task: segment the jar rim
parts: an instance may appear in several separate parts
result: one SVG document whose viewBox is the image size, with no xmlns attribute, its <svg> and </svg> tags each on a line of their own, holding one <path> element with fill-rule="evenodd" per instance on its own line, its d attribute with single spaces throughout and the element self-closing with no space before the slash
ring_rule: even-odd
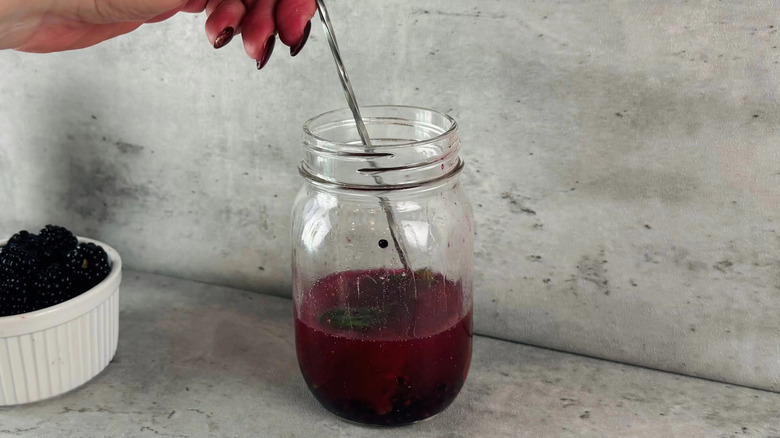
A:
<svg viewBox="0 0 780 438">
<path fill-rule="evenodd" d="M 304 163 L 299 164 L 299 174 L 310 182 L 322 185 L 346 190 L 370 192 L 382 192 L 399 191 L 427 186 L 434 186 L 452 179 L 459 175 L 465 166 L 464 160 L 458 158 L 456 165 L 452 170 L 437 177 L 429 180 L 419 181 L 402 184 L 384 185 L 369 185 L 340 182 L 332 179 L 325 178 L 310 171 L 306 167 Z"/>
<path fill-rule="evenodd" d="M 360 108 L 366 110 L 389 109 L 414 110 L 428 112 L 433 115 L 440 116 L 449 123 L 449 127 L 441 133 L 430 138 L 408 141 L 401 141 L 394 143 L 383 145 L 392 147 L 414 145 L 423 145 L 437 142 L 443 140 L 457 132 L 458 126 L 456 120 L 448 114 L 428 108 L 409 105 L 367 105 Z M 319 136 L 313 132 L 313 127 L 316 122 L 339 113 L 345 113 L 344 121 L 354 121 L 351 111 L 347 108 L 339 108 L 322 113 L 311 118 L 306 121 L 303 126 L 303 131 L 305 135 L 319 142 L 327 143 L 346 151 L 353 149 L 357 151 L 362 151 L 366 148 L 362 143 L 342 142 L 336 141 Z M 362 118 L 367 121 L 381 117 L 381 116 L 366 117 L 366 114 L 361 113 Z"/>
</svg>

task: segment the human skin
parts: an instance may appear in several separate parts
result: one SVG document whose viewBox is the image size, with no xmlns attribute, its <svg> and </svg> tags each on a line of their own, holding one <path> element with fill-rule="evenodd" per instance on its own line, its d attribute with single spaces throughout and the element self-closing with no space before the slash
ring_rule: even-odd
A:
<svg viewBox="0 0 780 438">
<path fill-rule="evenodd" d="M 144 24 L 165 20 L 179 12 L 199 13 L 205 11 L 208 16 L 205 27 L 207 39 L 216 48 L 222 47 L 230 41 L 234 35 L 241 33 L 246 54 L 256 60 L 259 68 L 267 62 L 277 34 L 282 43 L 289 46 L 294 56 L 301 49 L 307 38 L 310 26 L 309 21 L 316 11 L 316 0 L 1 0 L 0 5 L 0 49 L 14 49 L 27 52 L 53 52 L 84 48 L 132 31 Z"/>
</svg>

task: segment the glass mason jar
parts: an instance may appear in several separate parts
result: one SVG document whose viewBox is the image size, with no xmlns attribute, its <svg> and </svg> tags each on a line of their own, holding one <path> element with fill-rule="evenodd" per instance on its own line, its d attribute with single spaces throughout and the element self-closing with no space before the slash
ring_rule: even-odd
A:
<svg viewBox="0 0 780 438">
<path fill-rule="evenodd" d="M 457 179 L 464 164 L 458 155 L 460 145 L 456 122 L 449 116 L 423 108 L 395 106 L 362 107 L 363 117 L 373 146 L 367 148 L 361 142 L 350 112 L 345 109 L 319 115 L 305 123 L 303 141 L 305 155 L 299 169 L 305 180 L 293 205 L 292 250 L 295 331 L 297 356 L 304 379 L 317 400 L 334 414 L 356 422 L 378 425 L 401 425 L 427 418 L 446 408 L 458 394 L 467 376 L 472 352 L 472 296 L 473 240 L 472 209 Z"/>
</svg>

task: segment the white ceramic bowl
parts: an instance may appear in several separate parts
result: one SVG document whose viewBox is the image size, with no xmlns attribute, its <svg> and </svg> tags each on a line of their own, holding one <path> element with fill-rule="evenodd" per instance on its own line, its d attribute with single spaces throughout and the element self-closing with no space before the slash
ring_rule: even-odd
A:
<svg viewBox="0 0 780 438">
<path fill-rule="evenodd" d="M 14 405 L 33 402 L 60 395 L 85 383 L 103 370 L 114 356 L 118 338 L 118 305 L 122 266 L 120 256 L 114 249 L 103 243 L 95 240 L 79 237 L 79 242 L 92 242 L 104 248 L 111 262 L 111 270 L 107 278 L 83 294 L 51 307 L 23 314 L 0 317 L 0 406 Z M 0 241 L 0 246 L 4 246 L 7 241 Z"/>
</svg>

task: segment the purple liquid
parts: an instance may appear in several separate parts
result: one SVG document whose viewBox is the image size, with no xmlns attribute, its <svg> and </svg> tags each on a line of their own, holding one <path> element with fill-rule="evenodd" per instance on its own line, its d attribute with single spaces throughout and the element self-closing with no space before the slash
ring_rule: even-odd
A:
<svg viewBox="0 0 780 438">
<path fill-rule="evenodd" d="M 319 280 L 304 298 L 295 322 L 297 355 L 304 379 L 317 400 L 331 412 L 352 421 L 378 425 L 401 425 L 427 418 L 443 410 L 455 399 L 466 378 L 470 366 L 472 343 L 472 308 L 464 310 L 461 286 L 430 270 L 418 271 L 413 282 L 400 271 L 369 270 L 336 273 Z"/>
</svg>

